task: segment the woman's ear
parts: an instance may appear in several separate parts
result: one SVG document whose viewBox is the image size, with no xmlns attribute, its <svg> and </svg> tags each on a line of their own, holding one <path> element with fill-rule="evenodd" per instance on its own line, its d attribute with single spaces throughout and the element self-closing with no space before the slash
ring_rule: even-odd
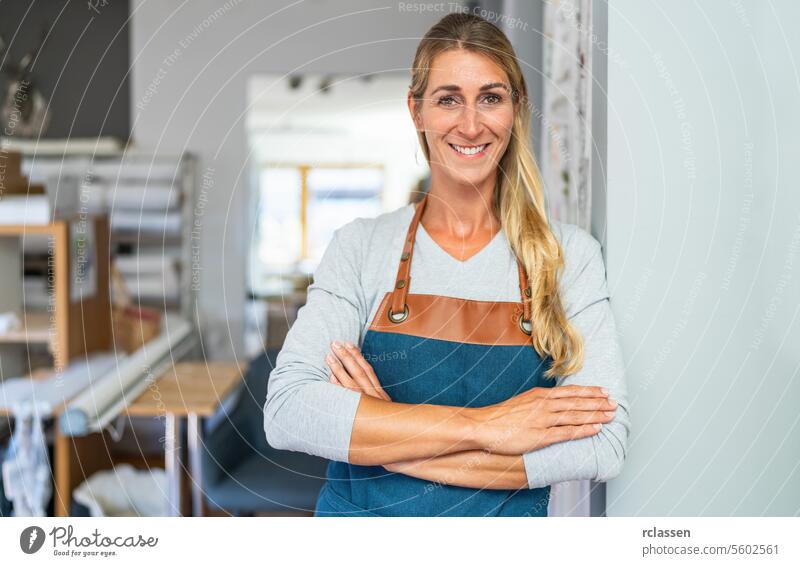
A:
<svg viewBox="0 0 800 566">
<path fill-rule="evenodd" d="M 417 100 L 416 102 L 410 89 L 407 95 L 407 103 L 409 111 L 415 126 L 415 129 L 419 132 L 423 132 L 422 122 L 419 116 Z"/>
</svg>

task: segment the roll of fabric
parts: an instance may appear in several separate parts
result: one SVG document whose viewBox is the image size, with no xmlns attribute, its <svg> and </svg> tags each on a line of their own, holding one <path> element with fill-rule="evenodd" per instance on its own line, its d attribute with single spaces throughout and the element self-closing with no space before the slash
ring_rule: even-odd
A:
<svg viewBox="0 0 800 566">
<path fill-rule="evenodd" d="M 114 210 L 111 215 L 111 225 L 113 230 L 117 230 L 162 235 L 179 235 L 181 228 L 181 214 L 178 212 L 162 213 L 164 212 L 145 212 L 118 210 Z"/>
<path fill-rule="evenodd" d="M 115 371 L 112 370 L 73 400 L 61 414 L 59 424 L 64 435 L 81 436 L 101 430 L 126 407 L 128 403 L 135 399 L 160 375 L 173 363 L 187 353 L 194 345 L 193 326 L 189 321 L 176 317 L 168 321 L 166 316 L 162 321 L 162 329 L 159 336 L 151 341 L 144 347 L 119 361 Z"/>
<path fill-rule="evenodd" d="M 149 183 L 145 186 L 139 185 L 120 185 L 106 187 L 107 199 L 109 209 L 144 210 L 142 211 L 172 210 L 178 206 L 180 191 L 168 183 Z"/>
</svg>

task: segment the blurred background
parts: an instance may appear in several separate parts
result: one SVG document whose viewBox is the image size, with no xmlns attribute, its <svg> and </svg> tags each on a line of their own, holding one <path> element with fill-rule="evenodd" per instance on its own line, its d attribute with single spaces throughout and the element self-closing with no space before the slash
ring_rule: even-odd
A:
<svg viewBox="0 0 800 566">
<path fill-rule="evenodd" d="M 405 104 L 410 67 L 418 42 L 430 26 L 451 11 L 470 11 L 496 24 L 510 37 L 525 73 L 533 117 L 532 141 L 542 170 L 550 216 L 588 230 L 602 243 L 617 326 L 623 343 L 634 426 L 624 472 L 609 483 L 575 482 L 555 486 L 550 515 L 796 515 L 800 510 L 800 455 L 797 309 L 800 284 L 793 268 L 800 241 L 797 151 L 800 147 L 798 41 L 787 24 L 800 16 L 797 4 L 787 1 L 644 2 L 629 0 L 411 2 L 202 0 L 3 1 L 0 5 L 0 260 L 7 266 L 0 277 L 0 450 L 4 464 L 0 514 L 308 514 L 326 464 L 315 458 L 272 450 L 264 441 L 260 418 L 269 370 L 305 296 L 312 274 L 335 229 L 355 218 L 395 210 L 427 187 L 428 170 Z"/>
</svg>

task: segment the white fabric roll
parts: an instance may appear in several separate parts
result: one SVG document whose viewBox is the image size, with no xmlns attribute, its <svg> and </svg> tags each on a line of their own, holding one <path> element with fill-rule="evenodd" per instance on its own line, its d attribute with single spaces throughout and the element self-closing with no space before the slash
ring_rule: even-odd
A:
<svg viewBox="0 0 800 566">
<path fill-rule="evenodd" d="M 120 230 L 155 234 L 176 235 L 180 233 L 181 227 L 181 214 L 178 212 L 165 213 L 161 212 L 135 212 L 116 210 L 111 215 L 111 225 L 113 230 Z"/>
<path fill-rule="evenodd" d="M 119 185 L 107 188 L 107 200 L 109 209 L 126 209 L 150 211 L 155 210 L 166 210 L 173 209 L 178 205 L 180 190 L 167 183 L 149 183 L 145 186 L 139 185 Z"/>
<path fill-rule="evenodd" d="M 101 430 L 126 407 L 128 403 L 134 400 L 159 376 L 173 363 L 187 353 L 194 344 L 193 328 L 190 322 L 176 316 L 169 318 L 165 316 L 162 320 L 161 334 L 130 355 L 120 360 L 116 367 L 73 400 L 61 415 L 60 420 L 61 429 L 66 435 L 80 436 Z"/>
</svg>

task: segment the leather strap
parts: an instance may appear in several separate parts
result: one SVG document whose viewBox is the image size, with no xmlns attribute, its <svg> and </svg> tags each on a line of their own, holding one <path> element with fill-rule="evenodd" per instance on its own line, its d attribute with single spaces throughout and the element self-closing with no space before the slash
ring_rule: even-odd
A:
<svg viewBox="0 0 800 566">
<path fill-rule="evenodd" d="M 428 196 L 427 192 L 417 204 L 415 212 L 408 229 L 399 264 L 394 288 L 392 292 L 391 305 L 388 315 L 392 322 L 402 322 L 407 316 L 407 297 L 410 286 L 410 275 L 412 258 L 416 232 L 426 205 Z M 523 306 L 523 320 L 529 322 L 531 317 L 530 304 L 526 299 L 530 298 L 530 293 L 528 277 L 522 264 L 517 257 L 520 290 Z"/>
<path fill-rule="evenodd" d="M 395 317 L 399 318 L 403 312 L 407 309 L 406 298 L 410 284 L 410 270 L 416 232 L 422 215 L 427 203 L 428 195 L 427 192 L 417 204 L 415 213 L 409 226 L 400 260 L 394 289 L 392 292 L 391 308 L 388 314 L 391 320 Z M 393 322 L 401 322 L 404 318 L 400 320 L 393 320 Z"/>
<path fill-rule="evenodd" d="M 523 304 L 523 320 L 527 322 L 531 321 L 531 309 L 529 300 L 531 295 L 528 278 L 525 270 L 519 258 L 517 258 L 517 263 L 518 267 L 520 291 Z"/>
</svg>

